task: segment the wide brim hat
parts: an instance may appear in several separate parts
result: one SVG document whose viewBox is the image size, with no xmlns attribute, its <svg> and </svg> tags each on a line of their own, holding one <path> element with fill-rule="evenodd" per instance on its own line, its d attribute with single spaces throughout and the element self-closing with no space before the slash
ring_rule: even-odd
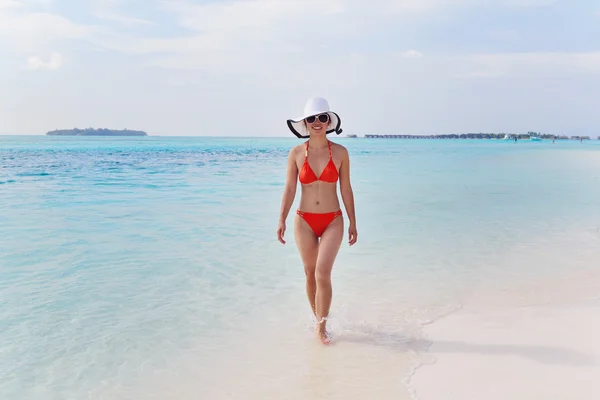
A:
<svg viewBox="0 0 600 400">
<path fill-rule="evenodd" d="M 287 120 L 287 125 L 292 132 L 299 138 L 307 138 L 310 136 L 307 128 L 303 120 L 308 117 L 326 113 L 329 115 L 330 122 L 327 129 L 326 134 L 334 132 L 338 135 L 342 133 L 341 124 L 341 120 L 338 114 L 330 109 L 328 101 L 325 99 L 320 97 L 316 97 L 308 100 L 305 106 L 303 116 Z"/>
</svg>

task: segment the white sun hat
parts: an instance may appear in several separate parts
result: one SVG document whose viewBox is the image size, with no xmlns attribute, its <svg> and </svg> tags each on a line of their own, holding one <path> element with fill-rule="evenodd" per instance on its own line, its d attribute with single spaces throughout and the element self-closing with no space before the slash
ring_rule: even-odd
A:
<svg viewBox="0 0 600 400">
<path fill-rule="evenodd" d="M 327 100 L 321 97 L 313 97 L 308 100 L 305 106 L 303 116 L 296 118 L 287 120 L 287 124 L 290 130 L 299 138 L 309 138 L 309 133 L 304 122 L 305 118 L 325 113 L 329 114 L 330 121 L 326 133 L 327 134 L 334 132 L 339 135 L 342 131 L 341 126 L 341 120 L 338 114 L 330 110 L 329 104 Z"/>
</svg>

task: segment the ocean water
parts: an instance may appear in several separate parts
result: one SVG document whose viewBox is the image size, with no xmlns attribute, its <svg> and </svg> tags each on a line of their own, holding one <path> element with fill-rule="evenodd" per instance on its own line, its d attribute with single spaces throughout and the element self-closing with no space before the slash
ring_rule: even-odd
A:
<svg viewBox="0 0 600 400">
<path fill-rule="evenodd" d="M 331 138 L 349 148 L 359 236 L 353 248 L 344 241 L 333 271 L 334 295 L 329 326 L 335 339 L 331 346 L 319 346 L 311 332 L 312 321 L 304 291 L 304 275 L 293 237 L 293 215 L 301 190 L 290 212 L 285 247 L 275 239 L 288 148 L 300 142 L 291 138 L 142 137 L 138 138 L 0 136 L 0 399 L 203 399 L 328 398 L 416 398 L 410 387 L 410 376 L 422 363 L 431 362 L 422 328 L 486 292 L 510 293 L 505 302 L 498 296 L 494 304 L 562 301 L 598 294 L 577 277 L 595 275 L 600 255 L 600 141 L 512 142 L 489 140 L 420 140 Z"/>
</svg>

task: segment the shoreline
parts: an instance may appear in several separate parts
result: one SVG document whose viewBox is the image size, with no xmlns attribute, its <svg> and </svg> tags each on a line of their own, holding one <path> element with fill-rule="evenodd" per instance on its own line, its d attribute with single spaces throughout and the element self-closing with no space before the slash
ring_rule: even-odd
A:
<svg viewBox="0 0 600 400">
<path fill-rule="evenodd" d="M 405 378 L 407 387 L 415 400 L 460 400 L 471 399 L 502 400 L 510 398 L 515 400 L 589 398 L 600 398 L 600 383 L 592 379 L 600 375 L 600 323 L 595 322 L 600 311 L 600 298 L 597 289 L 600 279 L 598 272 L 588 269 L 569 274 L 562 273 L 543 279 L 515 285 L 509 290 L 482 286 L 465 298 L 462 306 L 453 312 L 422 325 L 422 334 L 430 344 L 424 351 L 428 362 L 421 363 L 410 377 Z"/>
</svg>

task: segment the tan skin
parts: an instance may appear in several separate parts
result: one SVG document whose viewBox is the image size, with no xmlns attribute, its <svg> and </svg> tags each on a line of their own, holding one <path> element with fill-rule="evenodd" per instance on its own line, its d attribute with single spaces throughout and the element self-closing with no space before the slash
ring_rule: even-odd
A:
<svg viewBox="0 0 600 400">
<path fill-rule="evenodd" d="M 326 330 L 326 318 L 329 314 L 332 297 L 331 272 L 343 239 L 344 231 L 344 220 L 341 215 L 334 219 L 319 239 L 305 220 L 295 213 L 294 222 L 294 236 L 303 262 L 306 279 L 306 291 L 311 308 L 317 320 L 315 329 L 317 337 L 325 344 L 330 340 Z M 338 171 L 340 192 L 349 222 L 348 233 L 348 242 L 351 247 L 357 240 L 357 234 L 353 192 L 350 181 L 350 163 L 347 149 L 343 146 L 332 142 L 331 147 L 333 161 Z M 302 189 L 299 210 L 314 213 L 325 213 L 340 210 L 336 183 L 318 181 L 308 184 L 301 184 Z M 279 225 L 277 231 L 278 240 L 285 245 L 284 235 L 286 230 L 286 220 L 295 197 L 299 172 L 305 160 L 306 141 L 290 150 L 288 157 L 285 189 L 283 193 Z M 313 124 L 306 123 L 310 136 L 308 140 L 308 162 L 318 178 L 329 161 L 328 139 L 326 133 L 327 124 L 320 123 L 317 118 Z"/>
</svg>

